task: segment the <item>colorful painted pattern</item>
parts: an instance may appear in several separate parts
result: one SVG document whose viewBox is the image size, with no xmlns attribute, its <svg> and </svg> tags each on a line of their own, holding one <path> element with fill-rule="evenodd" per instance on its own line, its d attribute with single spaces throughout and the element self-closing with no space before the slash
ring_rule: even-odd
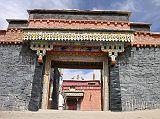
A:
<svg viewBox="0 0 160 119">
<path fill-rule="evenodd" d="M 76 41 L 74 40 L 79 41 L 88 41 L 86 40 L 93 41 L 116 41 L 129 42 L 133 41 L 134 36 L 133 34 L 123 33 L 92 33 L 70 32 L 24 32 L 23 35 L 23 40 L 69 40 Z"/>
</svg>

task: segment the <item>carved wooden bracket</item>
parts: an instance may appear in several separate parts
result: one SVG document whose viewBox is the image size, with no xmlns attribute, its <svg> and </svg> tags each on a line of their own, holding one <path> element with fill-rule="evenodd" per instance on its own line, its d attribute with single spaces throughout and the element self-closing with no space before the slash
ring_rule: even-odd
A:
<svg viewBox="0 0 160 119">
<path fill-rule="evenodd" d="M 116 58 L 118 55 L 118 53 L 116 52 L 109 52 L 109 54 L 108 54 L 110 58 L 111 56 L 112 64 L 114 64 L 116 63 Z"/>
<path fill-rule="evenodd" d="M 46 50 L 37 50 L 38 60 L 39 63 L 43 63 L 43 56 L 45 56 L 46 52 Z"/>
<path fill-rule="evenodd" d="M 101 50 L 104 52 L 108 52 L 108 56 L 111 58 L 112 64 L 115 64 L 116 62 L 116 57 L 117 57 L 119 52 L 124 52 L 124 42 L 109 42 L 107 43 L 102 46 L 101 45 Z"/>
<path fill-rule="evenodd" d="M 53 46 L 51 42 L 43 41 L 32 41 L 30 45 L 30 47 L 32 50 L 36 50 L 38 52 L 36 53 L 38 56 L 38 62 L 42 64 L 43 62 L 43 56 L 47 55 L 46 54 L 46 51 L 54 49 L 53 48 Z"/>
</svg>

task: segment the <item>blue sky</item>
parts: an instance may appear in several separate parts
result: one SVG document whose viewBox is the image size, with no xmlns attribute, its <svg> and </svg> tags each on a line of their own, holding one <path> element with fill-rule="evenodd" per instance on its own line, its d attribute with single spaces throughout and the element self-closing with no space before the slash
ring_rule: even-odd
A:
<svg viewBox="0 0 160 119">
<path fill-rule="evenodd" d="M 37 8 L 46 9 L 73 9 L 92 10 L 125 10 L 133 12 L 130 18 L 130 21 L 135 22 L 145 22 L 150 23 L 152 24 L 151 29 L 151 30 L 156 32 L 160 32 L 160 0 L 0 0 L 0 29 L 6 29 L 7 27 L 7 23 L 4 19 L 28 19 L 27 9 L 39 9 Z M 93 71 L 94 70 L 65 70 L 64 74 L 66 78 L 70 78 L 71 74 L 73 76 L 78 74 L 82 75 L 87 78 L 92 77 Z M 97 78 L 99 78 L 100 74 L 98 70 L 94 71 L 96 74 Z"/>
<path fill-rule="evenodd" d="M 63 75 L 63 79 L 72 79 L 74 77 L 76 80 L 78 74 L 79 75 L 80 79 L 88 80 L 92 80 L 93 78 L 93 72 L 95 75 L 95 79 L 100 80 L 100 70 L 95 70 L 87 69 L 83 70 L 85 69 L 64 69 Z"/>
</svg>

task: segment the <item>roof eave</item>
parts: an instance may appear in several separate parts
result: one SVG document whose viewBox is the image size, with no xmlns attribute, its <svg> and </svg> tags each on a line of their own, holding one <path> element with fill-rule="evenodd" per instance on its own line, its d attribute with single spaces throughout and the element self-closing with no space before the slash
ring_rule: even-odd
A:
<svg viewBox="0 0 160 119">
<path fill-rule="evenodd" d="M 87 14 L 85 13 L 92 14 L 99 13 L 104 14 L 108 14 L 106 13 L 111 14 L 111 13 L 122 14 L 127 14 L 129 17 L 131 14 L 131 12 L 130 11 L 126 11 L 114 10 L 77 10 L 73 9 L 75 10 L 71 10 L 65 9 L 67 10 L 62 9 L 64 10 L 60 9 L 62 10 L 58 9 L 30 9 L 32 10 L 27 10 L 28 14 L 35 12 L 36 13 L 37 12 L 41 13 L 45 13 L 49 12 L 47 13 L 54 12 L 52 13 L 57 12 L 63 13 L 61 12 L 70 13 L 83 13 Z"/>
<path fill-rule="evenodd" d="M 8 23 L 13 22 L 28 22 L 28 20 L 26 19 L 6 19 L 6 20 Z"/>
<path fill-rule="evenodd" d="M 146 25 L 150 27 L 152 24 L 148 23 L 140 22 L 130 22 L 131 26 L 132 24 L 135 25 L 145 25 L 146 27 Z"/>
</svg>

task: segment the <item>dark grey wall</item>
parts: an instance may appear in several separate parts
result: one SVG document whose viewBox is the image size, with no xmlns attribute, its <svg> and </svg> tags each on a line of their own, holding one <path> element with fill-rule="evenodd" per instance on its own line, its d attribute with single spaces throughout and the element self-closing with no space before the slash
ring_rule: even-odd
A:
<svg viewBox="0 0 160 119">
<path fill-rule="evenodd" d="M 130 28 L 137 31 L 150 31 L 150 26 L 146 25 L 133 25 L 131 24 Z"/>
<path fill-rule="evenodd" d="M 31 50 L 30 50 L 28 45 L 0 45 L 0 110 L 28 110 L 28 109 L 32 110 L 36 110 L 39 108 L 41 97 L 40 97 L 42 90 L 41 92 L 42 87 L 41 83 L 42 79 L 41 80 L 42 75 L 42 71 L 43 67 L 38 64 L 37 63 L 36 53 Z M 40 89 L 35 89 L 38 88 Z"/>
<path fill-rule="evenodd" d="M 119 75 L 119 68 L 117 64 L 113 65 L 110 65 L 109 70 L 110 70 L 109 74 L 110 78 L 109 84 L 111 85 L 109 85 L 110 93 L 109 91 L 110 97 L 110 110 L 113 111 L 122 111 L 121 96 L 120 84 Z"/>
<path fill-rule="evenodd" d="M 45 69 L 44 65 L 45 67 L 45 59 L 43 59 L 43 64 L 38 64 L 40 63 L 36 62 L 35 70 L 34 73 L 32 86 L 31 97 L 29 103 L 28 110 L 33 111 L 38 111 L 41 107 L 42 97 L 43 81 L 44 69 Z M 37 59 L 36 60 L 37 62 Z"/>
<path fill-rule="evenodd" d="M 52 96 L 51 109 L 58 109 L 58 100 L 59 96 L 58 98 L 59 94 L 59 81 L 60 75 L 58 70 L 59 69 L 55 67 L 54 69 L 54 73 L 53 84 L 53 91 Z"/>
<path fill-rule="evenodd" d="M 19 22 L 21 21 L 13 22 L 9 22 L 8 28 L 15 28 L 28 27 L 28 21 L 27 20 L 24 22 Z"/>
<path fill-rule="evenodd" d="M 110 67 L 110 109 L 114 111 L 118 111 L 122 110 L 125 111 L 151 109 L 160 108 L 160 48 L 142 48 L 128 47 L 125 52 L 125 53 L 118 56 L 116 65 Z M 0 110 L 30 110 L 35 111 L 39 109 L 41 104 L 42 85 L 43 73 L 44 66 L 37 63 L 36 53 L 29 49 L 29 45 L 0 45 Z"/>
<path fill-rule="evenodd" d="M 120 85 L 119 89 L 117 89 L 121 94 L 121 102 L 122 110 L 125 111 L 139 110 L 150 109 L 160 108 L 160 48 L 139 48 L 131 47 L 133 48 L 128 47 L 125 52 L 124 54 L 120 55 L 117 59 L 117 65 L 109 69 L 113 73 L 118 72 L 115 79 L 115 80 L 119 79 Z M 112 78 L 113 74 L 110 78 L 111 80 Z M 114 86 L 112 89 L 115 90 Z M 117 85 L 119 85 L 118 82 Z"/>
<path fill-rule="evenodd" d="M 129 21 L 129 17 L 126 13 L 125 15 L 123 14 L 113 14 L 115 13 L 107 14 L 84 14 L 68 13 L 69 14 L 65 13 L 53 13 L 47 14 L 37 13 L 33 13 L 35 14 L 30 14 L 29 17 L 31 19 L 59 19 L 74 20 L 105 20 L 120 21 Z"/>
</svg>

